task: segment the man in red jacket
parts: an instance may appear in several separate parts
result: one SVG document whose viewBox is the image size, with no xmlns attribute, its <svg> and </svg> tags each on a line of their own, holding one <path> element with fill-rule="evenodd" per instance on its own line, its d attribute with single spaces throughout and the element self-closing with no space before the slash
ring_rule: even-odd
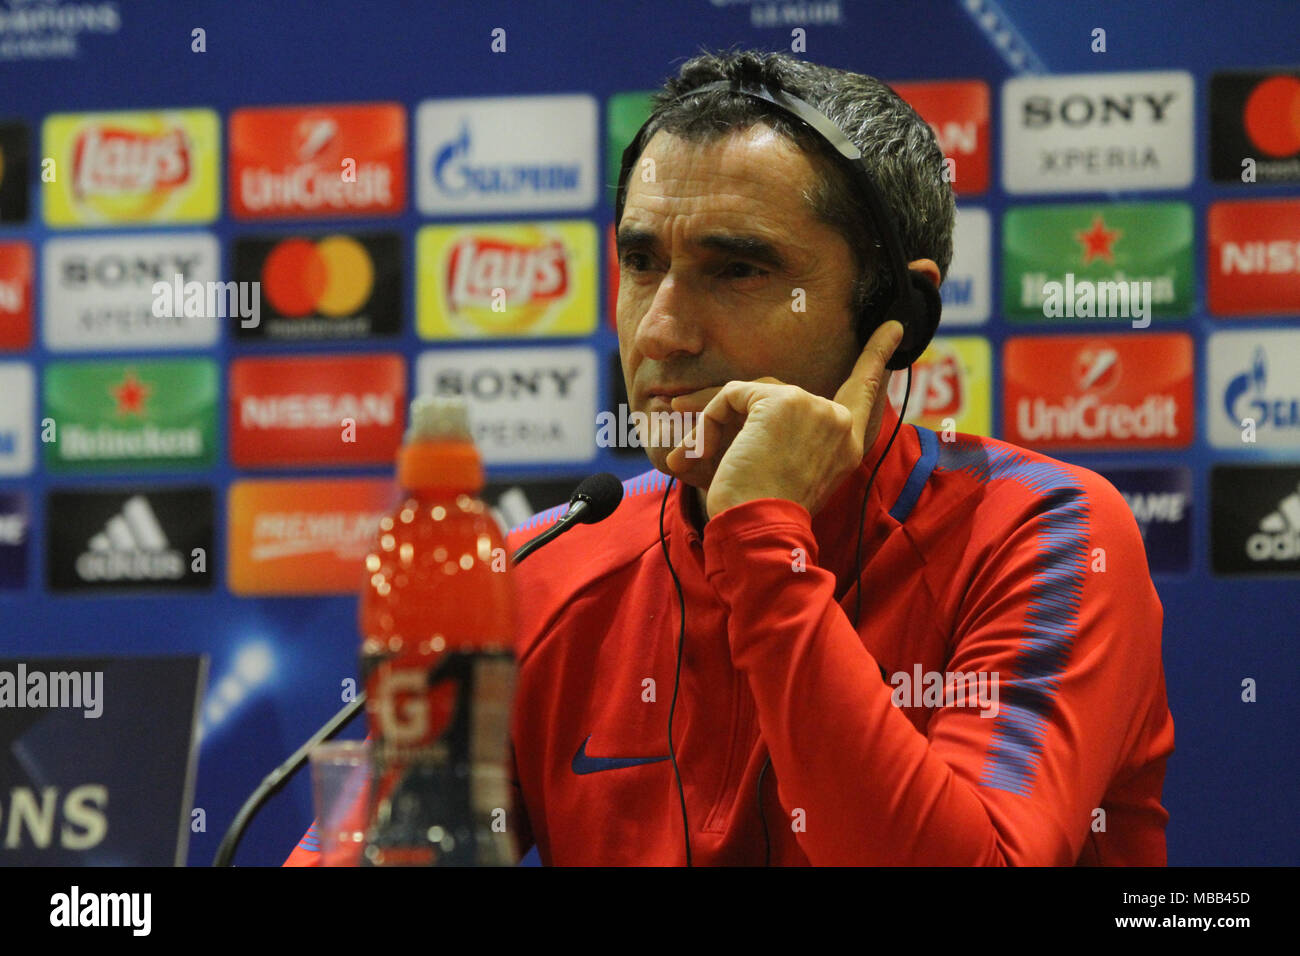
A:
<svg viewBox="0 0 1300 956">
<path fill-rule="evenodd" d="M 1160 660 L 1161 612 L 1135 522 L 1120 494 L 1094 473 L 992 440 L 903 427 L 885 455 L 897 418 L 884 396 L 899 325 L 881 324 L 863 348 L 852 319 L 871 290 L 872 244 L 833 170 L 808 140 L 750 99 L 723 90 L 680 99 L 698 85 L 753 73 L 826 112 L 869 158 L 894 213 L 910 268 L 939 285 L 951 256 L 952 201 L 939 150 L 926 124 L 879 82 L 782 57 L 739 54 L 692 59 L 661 95 L 617 223 L 619 348 L 631 407 L 644 413 L 701 412 L 697 448 L 649 447 L 654 470 L 626 484 L 627 497 L 608 521 L 574 530 L 517 570 L 524 620 L 514 723 L 520 838 L 550 864 L 1164 864 L 1165 848 L 1161 783 L 1174 738 Z M 861 576 L 855 569 L 864 490 L 884 453 L 864 506 Z M 560 509 L 515 532 L 517 546 L 558 516 Z"/>
<path fill-rule="evenodd" d="M 1160 802 L 1165 763 L 1174 746 L 1160 653 L 1162 614 L 1134 519 L 1117 491 L 1095 473 L 990 439 L 902 426 L 885 396 L 900 324 L 857 325 L 883 288 L 881 259 L 848 183 L 807 134 L 750 98 L 721 89 L 682 99 L 682 93 L 713 81 L 756 77 L 821 109 L 861 148 L 891 209 L 910 269 L 939 286 L 951 258 L 952 196 L 931 130 L 879 81 L 778 56 L 740 53 L 691 59 L 659 98 L 617 222 L 619 347 L 631 407 L 663 422 L 668 412 L 699 414 L 693 441 L 675 446 L 650 430 L 652 470 L 625 483 L 625 500 L 606 522 L 575 528 L 516 571 L 522 629 L 512 734 L 516 799 L 509 823 L 522 851 L 534 843 L 544 864 L 1031 864 L 1164 864 L 1166 812 Z M 513 549 L 560 517 L 563 507 L 539 515 L 511 535 Z"/>
</svg>

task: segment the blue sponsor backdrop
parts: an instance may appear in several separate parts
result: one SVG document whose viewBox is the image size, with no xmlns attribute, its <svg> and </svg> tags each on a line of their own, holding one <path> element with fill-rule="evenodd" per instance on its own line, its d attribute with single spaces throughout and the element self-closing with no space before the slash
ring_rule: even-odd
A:
<svg viewBox="0 0 1300 956">
<path fill-rule="evenodd" d="M 1243 199 L 1243 187 L 1211 185 L 1208 172 L 1208 88 L 1212 72 L 1295 63 L 1300 9 L 1288 2 L 1107 3 L 1101 13 L 1076 3 L 1005 2 L 998 8 L 973 0 L 867 4 L 846 0 L 800 4 L 681 0 L 618 4 L 584 2 L 439 4 L 357 3 L 352 0 L 209 3 L 117 2 L 117 30 L 79 32 L 76 58 L 0 59 L 0 119 L 21 118 L 31 129 L 29 169 L 39 169 L 40 123 L 49 112 L 206 106 L 220 113 L 224 145 L 228 115 L 239 106 L 384 100 L 405 104 L 410 130 L 418 103 L 428 98 L 587 92 L 603 104 L 613 92 L 651 88 L 679 61 L 706 46 L 740 45 L 788 50 L 793 24 L 807 27 L 807 58 L 896 80 L 984 78 L 991 88 L 991 189 L 965 203 L 990 210 L 994 231 L 992 277 L 1000 275 L 996 238 L 1010 198 L 1000 189 L 1000 84 L 1020 71 L 995 38 L 1002 24 L 1014 24 L 1019 61 L 1056 73 L 1172 69 L 1192 71 L 1196 89 L 1195 178 L 1187 190 L 1124 194 L 1124 200 L 1177 199 L 1192 203 L 1196 216 L 1196 306 L 1191 318 L 1161 325 L 1191 332 L 1197 347 L 1197 439 L 1188 451 L 1066 456 L 1101 471 L 1185 466 L 1190 470 L 1190 571 L 1156 577 L 1165 612 L 1164 656 L 1178 745 L 1165 782 L 1171 864 L 1294 864 L 1300 860 L 1294 793 L 1298 588 L 1296 577 L 1214 577 L 1209 570 L 1208 472 L 1212 463 L 1287 461 L 1278 453 L 1211 452 L 1204 436 L 1206 341 L 1211 330 L 1294 327 L 1295 318 L 1212 320 L 1205 314 L 1205 212 L 1212 199 Z M 95 478 L 53 481 L 45 472 L 0 480 L 5 515 L 14 513 L 12 493 L 26 487 L 31 520 L 25 561 L 15 560 L 5 540 L 0 608 L 3 656 L 208 653 L 210 692 L 221 705 L 205 711 L 195 804 L 206 811 L 207 831 L 191 835 L 190 864 L 207 864 L 237 806 L 263 775 L 340 706 L 340 682 L 355 674 L 356 637 L 354 598 L 240 599 L 225 587 L 225 500 L 236 473 L 224 451 L 217 467 L 201 473 L 139 475 L 140 483 L 210 484 L 216 501 L 213 587 L 207 593 L 142 596 L 52 596 L 42 579 L 46 490 L 95 487 Z M 282 861 L 312 816 L 305 773 L 257 820 L 238 859 L 246 865 Z M 261 353 L 400 350 L 412 361 L 427 346 L 414 333 L 414 282 L 404 280 L 404 328 L 400 338 L 364 343 L 270 344 Z M 625 478 L 646 468 L 644 461 L 601 450 L 594 463 L 495 472 L 493 479 L 555 477 L 608 468 Z M 431 221 L 416 211 L 417 170 L 411 170 L 406 210 L 399 218 L 349 220 L 353 228 L 400 228 L 409 276 L 415 229 Z M 1000 421 L 1000 345 L 1006 336 L 1040 331 L 1003 322 L 996 291 L 991 322 L 962 332 L 986 335 L 994 342 L 994 416 Z M 29 221 L 0 226 L 0 239 L 27 239 L 39 255 L 48 235 L 35 184 Z M 222 212 L 215 225 L 227 273 L 233 236 L 266 229 L 262 224 L 235 225 L 229 214 L 222 154 Z M 7 357 L 45 367 L 38 306 L 35 345 Z M 608 224 L 612 211 L 604 194 L 594 208 L 563 213 Z M 591 341 L 602 358 L 617 345 L 603 318 Z M 239 350 L 228 331 L 208 354 L 227 363 Z M 1296 196 L 1300 188 L 1258 184 L 1248 197 Z M 1242 679 L 1258 681 L 1258 703 L 1240 702 Z M 1107 53 L 1090 52 L 1095 27 L 1107 29 Z M 207 53 L 191 52 L 191 30 L 205 29 Z M 490 52 L 493 29 L 506 30 L 506 53 Z M 1107 198 L 1070 195 L 1016 200 L 1023 203 Z M 609 369 L 601 360 L 601 396 L 610 394 Z M 1164 482 L 1131 490 L 1171 490 Z M 2 4 L 5 14 L 31 4 Z"/>
</svg>

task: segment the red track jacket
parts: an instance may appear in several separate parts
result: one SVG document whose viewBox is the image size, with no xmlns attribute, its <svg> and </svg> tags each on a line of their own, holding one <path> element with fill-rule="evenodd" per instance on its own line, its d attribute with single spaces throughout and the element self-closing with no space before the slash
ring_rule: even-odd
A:
<svg viewBox="0 0 1300 956">
<path fill-rule="evenodd" d="M 789 500 L 763 499 L 732 507 L 695 530 L 679 483 L 669 493 L 664 522 L 667 550 L 685 596 L 685 636 L 672 730 L 694 865 L 814 864 L 1018 865 L 1164 865 L 1166 859 L 1161 783 L 1175 740 L 1161 662 L 1162 608 L 1150 578 L 1140 533 L 1126 503 L 1108 482 L 1091 472 L 996 440 L 960 435 L 950 443 L 926 428 L 903 426 L 868 495 L 860 583 L 853 578 L 862 490 L 898 416 L 887 406 L 876 444 L 816 518 Z M 667 477 L 652 470 L 625 483 L 624 502 L 603 524 L 575 527 L 517 568 L 520 667 L 512 729 L 518 799 L 508 821 L 524 849 L 535 842 L 545 865 L 686 863 L 682 808 L 668 744 L 681 607 L 659 538 L 659 514 Z M 510 535 L 513 550 L 560 517 L 565 505 L 538 515 Z M 313 863 L 315 839 L 310 831 L 287 863 Z M 861 586 L 861 627 L 851 622 Z"/>
</svg>

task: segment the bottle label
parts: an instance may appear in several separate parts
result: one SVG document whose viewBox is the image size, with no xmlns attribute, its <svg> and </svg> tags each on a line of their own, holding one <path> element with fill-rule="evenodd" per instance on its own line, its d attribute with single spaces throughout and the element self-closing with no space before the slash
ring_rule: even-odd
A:
<svg viewBox="0 0 1300 956">
<path fill-rule="evenodd" d="M 433 660 L 391 658 L 368 665 L 368 709 L 371 719 L 375 785 L 365 858 L 370 865 L 503 865 L 512 861 L 506 816 L 510 797 L 508 773 L 509 726 L 516 668 L 511 652 L 449 652 Z"/>
</svg>

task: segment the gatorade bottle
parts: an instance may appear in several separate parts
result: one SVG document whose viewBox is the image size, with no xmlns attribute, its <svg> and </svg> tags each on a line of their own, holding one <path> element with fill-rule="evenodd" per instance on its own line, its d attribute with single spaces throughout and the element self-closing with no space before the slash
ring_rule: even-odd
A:
<svg viewBox="0 0 1300 956">
<path fill-rule="evenodd" d="M 470 437 L 465 404 L 461 399 L 418 397 L 412 402 L 409 431 L 398 457 L 398 479 L 405 500 L 380 522 L 376 543 L 366 560 L 367 577 L 360 602 L 361 658 L 373 767 L 368 829 L 360 865 L 507 865 L 514 862 L 506 827 L 509 719 L 514 683 L 513 598 L 503 535 L 486 505 L 477 496 L 484 481 L 482 463 Z"/>
</svg>

